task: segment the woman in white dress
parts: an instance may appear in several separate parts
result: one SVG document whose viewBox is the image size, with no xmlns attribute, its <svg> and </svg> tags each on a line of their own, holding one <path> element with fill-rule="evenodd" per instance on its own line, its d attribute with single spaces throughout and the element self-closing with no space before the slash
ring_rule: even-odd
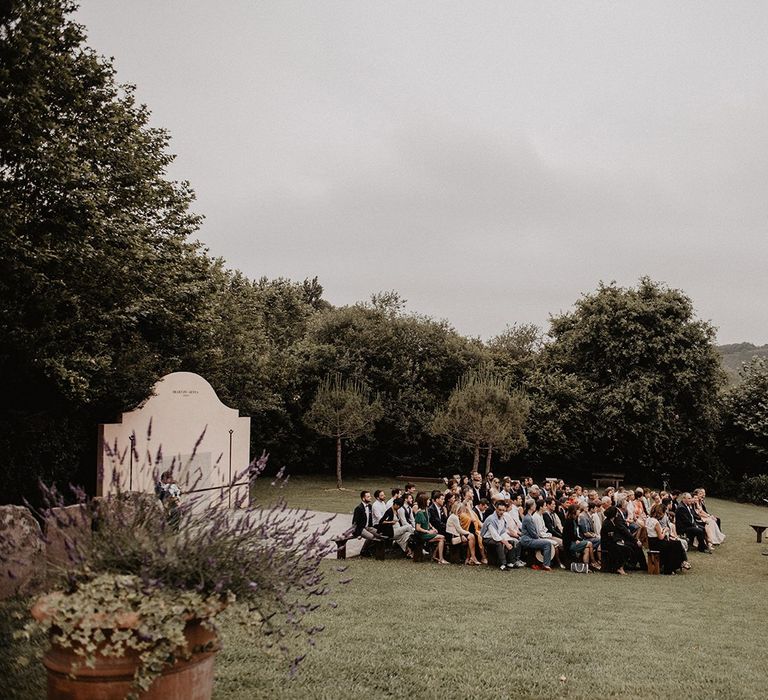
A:
<svg viewBox="0 0 768 700">
<path fill-rule="evenodd" d="M 707 539 L 710 545 L 714 546 L 722 544 L 726 536 L 722 532 L 718 526 L 716 517 L 711 515 L 702 508 L 700 502 L 701 496 L 700 489 L 693 494 L 694 509 L 697 515 L 704 523 Z"/>
</svg>

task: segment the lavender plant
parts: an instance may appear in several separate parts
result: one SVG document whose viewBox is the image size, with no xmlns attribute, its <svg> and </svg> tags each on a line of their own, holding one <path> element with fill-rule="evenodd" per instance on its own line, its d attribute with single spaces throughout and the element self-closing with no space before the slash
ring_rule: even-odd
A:
<svg viewBox="0 0 768 700">
<path fill-rule="evenodd" d="M 216 617 L 223 611 L 267 640 L 267 646 L 286 656 L 293 674 L 321 629 L 306 622 L 306 614 L 320 607 L 320 601 L 330 590 L 320 563 L 333 547 L 325 540 L 330 520 L 319 530 L 310 526 L 311 515 L 286 508 L 284 501 L 264 511 L 246 503 L 247 491 L 235 487 L 262 474 L 269 458 L 265 452 L 245 472 L 235 475 L 231 483 L 210 500 L 197 493 L 182 499 L 172 524 L 157 498 L 150 494 L 124 492 L 117 483 L 113 494 L 106 498 L 87 498 L 81 490 L 74 490 L 80 509 L 62 509 L 63 497 L 54 489 L 43 488 L 47 506 L 40 516 L 53 521 L 66 535 L 64 541 L 68 561 L 50 582 L 57 591 L 44 598 L 45 615 L 30 627 L 52 631 L 54 643 L 75 647 L 86 663 L 92 662 L 95 652 L 120 656 L 130 648 L 141 652 L 141 664 L 136 673 L 134 691 L 146 689 L 176 654 L 189 655 L 180 642 L 185 621 L 197 618 L 216 629 Z M 113 627 L 117 615 L 141 618 L 141 640 L 121 631 L 117 637 L 122 643 L 105 645 L 104 627 Z M 91 530 L 82 527 L 83 513 L 93 520 Z"/>
</svg>

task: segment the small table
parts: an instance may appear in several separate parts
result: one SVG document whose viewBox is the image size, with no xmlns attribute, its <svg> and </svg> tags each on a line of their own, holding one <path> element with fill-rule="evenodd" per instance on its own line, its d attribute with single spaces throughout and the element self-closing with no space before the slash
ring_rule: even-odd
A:
<svg viewBox="0 0 768 700">
<path fill-rule="evenodd" d="M 768 525 L 761 525 L 754 524 L 750 525 L 756 532 L 757 540 L 756 538 L 757 543 L 761 543 L 762 541 L 763 532 L 768 529 Z"/>
</svg>

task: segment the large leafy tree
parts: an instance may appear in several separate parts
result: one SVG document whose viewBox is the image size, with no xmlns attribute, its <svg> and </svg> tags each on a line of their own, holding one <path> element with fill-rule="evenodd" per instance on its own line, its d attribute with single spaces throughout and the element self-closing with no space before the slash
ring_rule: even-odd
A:
<svg viewBox="0 0 768 700">
<path fill-rule="evenodd" d="M 447 399 L 459 379 L 469 368 L 479 366 L 485 351 L 479 342 L 459 335 L 445 322 L 404 312 L 397 294 L 387 293 L 375 296 L 372 303 L 321 311 L 310 320 L 306 337 L 296 348 L 301 357 L 300 384 L 297 388 L 297 397 L 312 397 L 318 385 L 318 378 L 337 371 L 344 376 L 364 383 L 381 397 L 384 414 L 372 433 L 357 440 L 347 455 L 350 467 L 403 472 L 434 472 L 459 467 L 461 458 L 443 440 L 431 434 L 430 427 L 435 412 Z M 301 438 L 319 457 L 317 446 L 311 446 L 311 434 Z M 307 453 L 302 462 L 315 465 L 318 459 Z"/>
<path fill-rule="evenodd" d="M 0 196 L 0 373 L 7 380 L 6 391 L 15 400 L 0 413 L 0 432 L 16 435 L 2 446 L 3 489 L 17 483 L 22 467 L 28 483 L 36 471 L 47 478 L 72 476 L 71 465 L 92 463 L 93 442 L 80 439 L 95 433 L 90 426 L 143 399 L 158 376 L 181 366 L 192 347 L 205 341 L 205 322 L 210 316 L 211 262 L 190 238 L 200 221 L 189 209 L 194 195 L 187 184 L 168 180 L 165 172 L 172 159 L 165 130 L 150 127 L 147 107 L 136 103 L 132 87 L 117 85 L 113 65 L 86 46 L 84 28 L 69 18 L 76 6 L 68 0 L 20 0 L 3 4 L 0 19 Z M 36 435 L 51 445 L 42 454 Z"/>
<path fill-rule="evenodd" d="M 768 359 L 761 357 L 756 357 L 744 364 L 739 373 L 741 382 L 732 387 L 725 393 L 723 403 L 723 437 L 725 457 L 736 477 L 745 472 L 768 473 Z"/>
<path fill-rule="evenodd" d="M 715 331 L 709 323 L 695 318 L 691 300 L 683 293 L 643 277 L 636 288 L 623 288 L 613 284 L 600 286 L 596 292 L 580 298 L 573 311 L 551 319 L 550 342 L 544 347 L 534 399 L 531 434 L 532 451 L 543 462 L 560 458 L 585 469 L 620 469 L 638 480 L 656 479 L 666 471 L 679 480 L 704 479 L 713 474 L 715 448 L 714 437 L 718 424 L 718 393 L 725 380 L 713 342 Z M 563 433 L 548 445 L 550 449 L 566 448 L 566 454 L 547 454 L 545 429 L 532 423 L 543 420 L 557 423 L 557 411 L 564 410 Z"/>
<path fill-rule="evenodd" d="M 527 445 L 523 430 L 529 410 L 529 401 L 521 391 L 512 389 L 510 382 L 487 367 L 467 372 L 459 381 L 444 406 L 436 414 L 432 424 L 432 429 L 436 435 L 444 435 L 474 450 L 472 471 L 478 471 L 481 447 L 487 449 L 485 473 L 490 472 L 493 450 L 497 449 L 506 456 L 518 451 Z"/>
<path fill-rule="evenodd" d="M 309 426 L 321 434 L 334 439 L 336 446 L 336 472 L 337 488 L 342 489 L 342 440 L 352 440 L 372 431 L 375 424 L 382 416 L 382 408 L 377 396 L 372 399 L 368 389 L 361 383 L 344 379 L 338 374 L 327 377 L 318 389 L 314 399 L 305 419 Z"/>
</svg>

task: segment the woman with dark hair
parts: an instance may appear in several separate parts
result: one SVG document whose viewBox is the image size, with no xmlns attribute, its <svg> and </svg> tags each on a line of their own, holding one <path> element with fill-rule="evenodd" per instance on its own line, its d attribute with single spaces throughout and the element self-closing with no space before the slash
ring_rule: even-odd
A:
<svg viewBox="0 0 768 700">
<path fill-rule="evenodd" d="M 680 540 L 672 538 L 669 529 L 662 526 L 665 510 L 661 504 L 656 504 L 652 506 L 650 515 L 647 519 L 646 524 L 648 539 L 648 551 L 658 551 L 660 556 L 660 562 L 662 573 L 668 575 L 675 574 L 677 570 L 684 568 L 687 560 L 687 555 Z"/>
<path fill-rule="evenodd" d="M 429 501 L 426 492 L 420 492 L 417 496 L 416 502 L 418 510 L 415 514 L 415 528 L 416 534 L 423 545 L 432 542 L 436 542 L 436 549 L 432 559 L 441 564 L 448 564 L 443 555 L 444 551 L 445 538 L 430 524 L 427 510 Z"/>
<path fill-rule="evenodd" d="M 568 550 L 572 557 L 579 558 L 585 563 L 591 564 L 593 568 L 597 569 L 601 568 L 595 557 L 592 543 L 581 535 L 578 525 L 579 506 L 572 504 L 568 506 L 565 520 L 563 524 L 563 546 Z"/>
<path fill-rule="evenodd" d="M 632 558 L 633 554 L 631 547 L 624 540 L 624 535 L 621 530 L 617 530 L 615 521 L 618 511 L 615 506 L 611 506 L 604 511 L 604 519 L 601 530 L 601 542 L 608 557 L 603 560 L 603 566 L 608 570 L 614 571 L 618 574 L 622 575 L 626 575 L 624 567 L 628 561 Z"/>
</svg>

